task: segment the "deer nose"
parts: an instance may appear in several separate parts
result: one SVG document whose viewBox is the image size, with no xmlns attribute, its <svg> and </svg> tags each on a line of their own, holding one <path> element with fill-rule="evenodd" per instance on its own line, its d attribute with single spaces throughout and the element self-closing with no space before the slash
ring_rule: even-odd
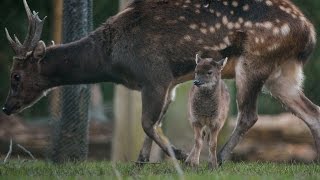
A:
<svg viewBox="0 0 320 180">
<path fill-rule="evenodd" d="M 3 107 L 2 110 L 6 115 L 10 115 L 10 114 L 9 110 L 5 107 Z"/>
<path fill-rule="evenodd" d="M 199 86 L 203 84 L 204 83 L 198 80 L 194 80 L 193 84 L 194 82 L 194 85 Z"/>
</svg>

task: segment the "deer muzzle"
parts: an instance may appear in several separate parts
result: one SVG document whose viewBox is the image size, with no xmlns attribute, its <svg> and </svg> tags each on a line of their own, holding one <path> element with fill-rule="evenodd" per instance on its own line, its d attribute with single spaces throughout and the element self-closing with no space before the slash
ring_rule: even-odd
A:
<svg viewBox="0 0 320 180">
<path fill-rule="evenodd" d="M 5 107 L 3 107 L 2 110 L 6 115 L 10 115 L 11 114 L 9 110 Z"/>
<path fill-rule="evenodd" d="M 202 85 L 203 84 L 205 83 L 199 80 L 194 80 L 193 84 L 197 86 L 198 87 Z"/>
</svg>

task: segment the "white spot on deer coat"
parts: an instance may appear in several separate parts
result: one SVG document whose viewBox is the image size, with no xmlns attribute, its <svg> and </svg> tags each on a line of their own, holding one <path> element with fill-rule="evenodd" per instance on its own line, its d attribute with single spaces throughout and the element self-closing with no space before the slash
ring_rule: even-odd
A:
<svg viewBox="0 0 320 180">
<path fill-rule="evenodd" d="M 282 35 L 287 36 L 290 32 L 290 28 L 288 24 L 283 24 L 285 25 L 281 26 L 281 31 Z"/>
<path fill-rule="evenodd" d="M 242 17 L 239 17 L 238 20 L 238 21 L 241 25 L 244 21 Z"/>
<path fill-rule="evenodd" d="M 267 21 L 263 23 L 263 25 L 266 29 L 270 29 L 274 26 L 273 25 L 271 22 Z"/>
<path fill-rule="evenodd" d="M 227 35 L 223 40 L 225 44 L 226 43 L 228 45 L 230 45 L 231 44 L 229 39 Z"/>
<path fill-rule="evenodd" d="M 202 21 L 201 26 L 206 27 L 207 27 L 207 25 L 204 21 L 203 23 Z"/>
<path fill-rule="evenodd" d="M 228 24 L 228 18 L 225 16 L 223 16 L 222 21 L 223 24 L 226 25 Z"/>
<path fill-rule="evenodd" d="M 226 6 L 228 6 L 228 1 L 223 1 L 223 4 Z"/>
<path fill-rule="evenodd" d="M 210 33 L 215 33 L 215 28 L 212 26 L 210 26 L 209 29 Z"/>
<path fill-rule="evenodd" d="M 249 9 L 249 5 L 247 4 L 242 7 L 243 11 L 248 11 Z"/>
<path fill-rule="evenodd" d="M 273 35 L 277 35 L 281 32 L 280 31 L 278 27 L 274 27 L 276 28 L 273 28 Z"/>
<path fill-rule="evenodd" d="M 259 44 L 258 43 L 260 42 L 258 37 L 255 37 L 255 43 Z"/>
<path fill-rule="evenodd" d="M 236 29 L 240 29 L 241 27 L 240 22 L 239 24 L 238 22 L 234 24 L 234 26 Z"/>
<path fill-rule="evenodd" d="M 197 42 L 199 44 L 201 44 L 205 41 L 202 39 L 198 39 Z"/>
<path fill-rule="evenodd" d="M 190 28 L 194 30 L 198 28 L 198 25 L 196 24 L 190 24 L 189 27 Z"/>
<path fill-rule="evenodd" d="M 279 43 L 275 43 L 271 45 L 272 46 L 267 47 L 268 51 L 273 51 L 277 50 L 280 46 L 280 44 Z"/>
<path fill-rule="evenodd" d="M 186 41 L 191 41 L 191 36 L 189 35 L 185 35 L 184 38 Z"/>
<path fill-rule="evenodd" d="M 185 16 L 179 16 L 179 20 L 183 21 L 186 20 Z"/>
<path fill-rule="evenodd" d="M 221 28 L 221 24 L 220 23 L 216 23 L 215 25 L 216 29 L 220 29 Z"/>
<path fill-rule="evenodd" d="M 237 7 L 238 6 L 238 2 L 237 1 L 233 1 L 232 4 L 233 7 Z"/>
<path fill-rule="evenodd" d="M 222 43 L 220 43 L 219 46 L 220 50 L 224 49 L 228 46 L 226 44 Z"/>
<path fill-rule="evenodd" d="M 194 5 L 196 8 L 200 8 L 202 6 L 200 4 L 196 4 Z"/>
<path fill-rule="evenodd" d="M 267 7 L 268 6 L 272 6 L 273 5 L 272 1 L 268 0 L 266 2 Z"/>
<path fill-rule="evenodd" d="M 204 34 L 207 34 L 207 29 L 205 28 L 200 28 L 200 32 Z"/>
<path fill-rule="evenodd" d="M 232 22 L 229 22 L 227 25 L 228 30 L 229 29 L 233 29 L 234 25 Z"/>
<path fill-rule="evenodd" d="M 250 28 L 251 28 L 253 24 L 252 23 L 251 21 L 246 21 L 244 25 L 245 27 Z"/>
</svg>

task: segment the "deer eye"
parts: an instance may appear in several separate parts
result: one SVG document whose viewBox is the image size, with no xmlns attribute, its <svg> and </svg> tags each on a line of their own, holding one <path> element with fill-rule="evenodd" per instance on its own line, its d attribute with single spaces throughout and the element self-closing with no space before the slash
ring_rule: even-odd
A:
<svg viewBox="0 0 320 180">
<path fill-rule="evenodd" d="M 208 71 L 207 74 L 210 75 L 212 74 L 212 71 Z"/>
<path fill-rule="evenodd" d="M 21 76 L 18 74 L 14 74 L 13 77 L 14 80 L 18 82 L 21 80 Z"/>
</svg>

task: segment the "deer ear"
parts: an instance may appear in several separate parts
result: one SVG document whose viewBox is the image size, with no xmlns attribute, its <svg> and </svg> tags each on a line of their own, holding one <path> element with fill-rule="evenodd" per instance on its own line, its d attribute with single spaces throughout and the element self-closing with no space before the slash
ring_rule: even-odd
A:
<svg viewBox="0 0 320 180">
<path fill-rule="evenodd" d="M 44 42 L 43 41 L 39 41 L 33 51 L 33 56 L 35 59 L 39 59 L 40 60 L 45 56 L 46 52 L 46 46 Z"/>
<path fill-rule="evenodd" d="M 202 59 L 199 54 L 196 54 L 196 60 L 195 58 L 196 64 L 199 64 L 202 60 Z"/>
<path fill-rule="evenodd" d="M 217 63 L 217 64 L 220 68 L 221 71 L 225 66 L 227 64 L 228 58 L 229 57 L 227 57 L 223 59 L 215 63 Z"/>
<path fill-rule="evenodd" d="M 48 46 L 48 47 L 53 46 L 55 46 L 55 43 L 52 39 L 51 41 Z"/>
</svg>

